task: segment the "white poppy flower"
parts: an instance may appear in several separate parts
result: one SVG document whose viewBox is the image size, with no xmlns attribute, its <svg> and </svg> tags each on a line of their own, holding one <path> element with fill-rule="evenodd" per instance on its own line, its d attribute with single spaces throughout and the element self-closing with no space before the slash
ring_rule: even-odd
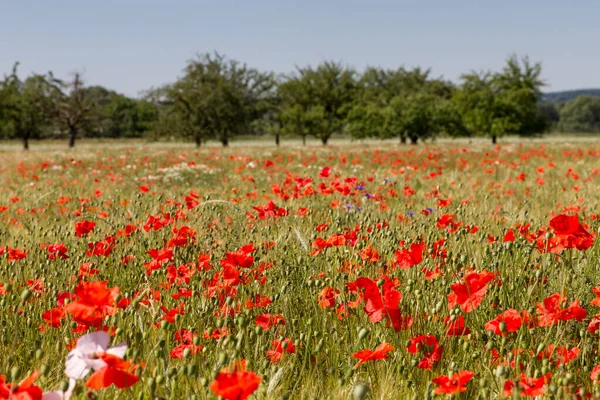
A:
<svg viewBox="0 0 600 400">
<path fill-rule="evenodd" d="M 128 347 L 124 342 L 112 348 L 108 349 L 108 345 L 110 341 L 110 337 L 105 331 L 98 331 L 80 337 L 75 348 L 67 355 L 65 372 L 68 377 L 74 379 L 82 379 L 92 370 L 97 370 L 106 366 L 104 362 L 97 357 L 97 353 L 105 352 L 123 358 Z"/>
<path fill-rule="evenodd" d="M 71 378 L 69 381 L 69 385 L 67 391 L 64 392 L 61 390 L 50 392 L 44 392 L 43 395 L 42 400 L 69 400 L 75 388 L 76 380 Z"/>
</svg>

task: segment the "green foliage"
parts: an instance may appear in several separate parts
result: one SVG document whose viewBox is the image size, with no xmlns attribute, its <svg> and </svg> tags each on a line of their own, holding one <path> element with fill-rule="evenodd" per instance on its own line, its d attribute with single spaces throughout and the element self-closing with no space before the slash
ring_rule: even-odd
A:
<svg viewBox="0 0 600 400">
<path fill-rule="evenodd" d="M 0 87 L 0 106 L 2 110 L 0 121 L 5 121 L 2 125 L 3 136 L 21 139 L 25 149 L 28 149 L 30 139 L 42 137 L 49 129 L 49 119 L 52 109 L 52 89 L 47 76 L 35 74 L 22 81 L 17 74 L 18 63 L 16 63 L 11 74 L 5 78 Z"/>
<path fill-rule="evenodd" d="M 568 102 L 560 109 L 560 129 L 566 132 L 600 132 L 600 98 L 589 96 L 580 96 L 575 99 Z"/>
<path fill-rule="evenodd" d="M 309 67 L 299 68 L 297 72 L 281 85 L 285 130 L 295 132 L 304 137 L 311 135 L 317 137 L 326 145 L 332 135 L 343 131 L 346 117 L 350 109 L 356 90 L 356 74 L 354 70 L 345 67 L 340 63 L 326 61 L 315 68 Z"/>
<path fill-rule="evenodd" d="M 541 101 L 545 103 L 549 103 L 557 105 L 563 104 L 583 95 L 596 97 L 600 97 L 600 89 L 586 89 L 570 90 L 544 93 L 542 96 Z"/>
<path fill-rule="evenodd" d="M 516 133 L 522 135 L 532 135 L 540 133 L 546 129 L 546 123 L 538 112 L 537 104 L 541 94 L 540 88 L 544 84 L 539 77 L 541 73 L 541 63 L 531 64 L 526 57 L 520 60 L 515 56 L 511 56 L 508 60 L 502 72 L 496 73 L 474 73 L 466 74 L 461 77 L 463 82 L 461 88 L 454 94 L 454 100 L 458 107 L 467 128 L 472 134 L 490 136 L 495 143 L 496 138 L 511 133 Z"/>
<path fill-rule="evenodd" d="M 161 102 L 165 109 L 160 114 L 160 119 L 156 126 L 156 131 L 160 133 L 167 117 L 169 123 L 177 125 L 172 126 L 173 132 L 181 136 L 194 138 L 198 146 L 204 140 L 214 138 L 222 142 L 224 146 L 228 145 L 231 136 L 244 133 L 251 133 L 253 120 L 260 118 L 266 112 L 272 91 L 275 87 L 275 80 L 272 74 L 265 74 L 216 53 L 200 55 L 195 59 L 189 61 L 184 71 L 184 76 L 175 82 L 161 89 Z"/>
<path fill-rule="evenodd" d="M 355 103 L 348 114 L 346 130 L 354 137 L 360 139 L 369 137 L 384 138 L 399 137 L 403 143 L 409 137 L 413 143 L 433 137 L 439 133 L 445 132 L 455 135 L 463 131 L 461 121 L 456 109 L 447 99 L 452 94 L 453 86 L 441 80 L 429 78 L 430 71 L 422 71 L 419 67 L 409 71 L 402 68 L 395 70 L 386 70 L 370 67 L 364 73 L 359 82 L 359 92 L 356 98 Z"/>
<path fill-rule="evenodd" d="M 26 146 L 30 138 L 37 139 L 67 133 L 73 146 L 76 137 L 120 137 L 189 138 L 199 145 L 206 140 L 219 140 L 225 147 L 235 135 L 273 135 L 278 146 L 281 136 L 316 137 L 326 144 L 332 135 L 345 134 L 357 139 L 374 138 L 418 141 L 445 135 L 452 137 L 474 135 L 491 137 L 494 142 L 499 137 L 509 134 L 532 136 L 554 129 L 584 132 L 598 132 L 594 102 L 590 98 L 571 102 L 567 106 L 542 103 L 541 63 L 533 63 L 526 57 L 510 56 L 501 71 L 464 74 L 458 87 L 444 79 L 432 77 L 429 69 L 399 67 L 395 69 L 368 67 L 360 74 L 338 62 L 326 61 L 316 66 L 299 68 L 291 75 L 276 77 L 216 53 L 199 55 L 188 61 L 182 76 L 173 83 L 149 90 L 141 101 L 100 86 L 85 87 L 78 73 L 68 82 L 55 79 L 52 74 L 31 76 L 21 82 L 15 70 L 0 83 L 0 138 L 21 138 Z"/>
</svg>

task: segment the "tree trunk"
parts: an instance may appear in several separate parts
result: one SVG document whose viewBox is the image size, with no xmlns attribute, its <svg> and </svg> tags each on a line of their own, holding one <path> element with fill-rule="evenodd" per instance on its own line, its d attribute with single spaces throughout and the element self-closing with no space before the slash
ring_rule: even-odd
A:
<svg viewBox="0 0 600 400">
<path fill-rule="evenodd" d="M 228 147 L 229 143 L 228 138 L 222 138 L 221 141 L 223 147 Z"/>
<path fill-rule="evenodd" d="M 406 144 L 406 136 L 400 136 L 400 143 L 402 144 Z"/>
<path fill-rule="evenodd" d="M 280 146 L 280 136 L 281 135 L 277 134 L 275 136 L 275 142 L 276 146 Z"/>
<path fill-rule="evenodd" d="M 304 134 L 302 137 L 303 146 L 306 146 L 306 137 Z"/>
<path fill-rule="evenodd" d="M 418 141 L 418 138 L 416 137 L 412 137 L 410 138 L 411 142 L 412 145 L 416 145 Z"/>
<path fill-rule="evenodd" d="M 76 129 L 72 128 L 70 128 L 69 131 L 69 148 L 73 148 L 75 147 L 76 133 L 77 133 Z"/>
<path fill-rule="evenodd" d="M 27 151 L 28 149 L 29 151 L 29 135 L 27 134 L 25 134 L 22 139 L 23 143 L 23 149 Z"/>
<path fill-rule="evenodd" d="M 492 143 L 495 144 L 497 143 L 497 137 L 496 135 L 492 135 Z"/>
<path fill-rule="evenodd" d="M 195 136 L 195 143 L 197 148 L 200 148 L 201 146 L 201 137 L 199 136 Z"/>
<path fill-rule="evenodd" d="M 326 146 L 328 142 L 328 139 L 330 138 L 326 137 L 322 137 L 321 140 L 323 145 Z"/>
</svg>

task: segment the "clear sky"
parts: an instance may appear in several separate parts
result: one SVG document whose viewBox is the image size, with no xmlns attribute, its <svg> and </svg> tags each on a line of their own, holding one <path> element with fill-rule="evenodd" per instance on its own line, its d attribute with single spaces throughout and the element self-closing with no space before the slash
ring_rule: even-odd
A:
<svg viewBox="0 0 600 400">
<path fill-rule="evenodd" d="M 144 89 L 172 81 L 180 75 L 186 61 L 197 53 L 216 50 L 253 67 L 278 72 L 291 72 L 295 65 L 313 65 L 327 59 L 333 59 L 361 69 L 368 65 L 394 68 L 398 66 L 431 68 L 434 75 L 457 81 L 461 73 L 477 70 L 499 69 L 512 51 L 543 63 L 543 77 L 548 84 L 545 90 L 562 90 L 579 88 L 600 87 L 600 1 L 592 0 L 416 0 L 412 1 L 354 0 L 212 0 L 0 0 L 0 73 L 8 73 L 16 60 L 21 61 L 21 73 L 53 71 L 59 78 L 81 70 L 88 84 L 100 84 L 129 95 L 137 95 Z"/>
</svg>

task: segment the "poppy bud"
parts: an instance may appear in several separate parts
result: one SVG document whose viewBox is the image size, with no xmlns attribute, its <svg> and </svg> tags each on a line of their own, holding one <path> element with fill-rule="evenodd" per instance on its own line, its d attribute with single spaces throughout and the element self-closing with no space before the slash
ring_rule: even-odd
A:
<svg viewBox="0 0 600 400">
<path fill-rule="evenodd" d="M 20 297 L 22 302 L 26 302 L 30 299 L 32 294 L 30 290 L 26 288 L 26 289 L 23 290 Z"/>
<path fill-rule="evenodd" d="M 185 370 L 186 375 L 190 377 L 195 376 L 197 371 L 196 366 L 195 364 L 187 364 Z"/>
<path fill-rule="evenodd" d="M 156 388 L 156 381 L 152 378 L 148 378 L 146 382 L 147 385 L 150 391 L 151 396 L 152 396 Z"/>
<path fill-rule="evenodd" d="M 503 320 L 502 322 L 500 322 L 499 326 L 500 332 L 504 333 L 506 330 L 506 324 Z"/>
<path fill-rule="evenodd" d="M 504 376 L 505 370 L 504 366 L 498 366 L 496 369 L 495 373 L 498 378 L 499 376 L 499 378 Z"/>
<path fill-rule="evenodd" d="M 11 382 L 17 382 L 21 372 L 20 367 L 16 366 L 11 369 L 10 374 L 11 378 Z"/>
<path fill-rule="evenodd" d="M 358 383 L 354 388 L 352 394 L 354 400 L 362 400 L 366 399 L 368 394 L 370 390 L 368 384 L 362 383 Z"/>
<path fill-rule="evenodd" d="M 175 377 L 173 376 L 177 375 L 177 369 L 174 367 L 170 367 L 167 372 L 167 376 L 170 378 Z M 188 350 L 187 348 L 186 350 Z"/>
<path fill-rule="evenodd" d="M 43 356 L 44 354 L 43 350 L 39 349 L 37 350 L 36 351 L 35 356 L 36 360 L 40 360 Z"/>
<path fill-rule="evenodd" d="M 544 344 L 540 343 L 537 348 L 536 353 L 536 354 L 540 354 L 543 350 L 544 348 Z"/>
<path fill-rule="evenodd" d="M 60 390 L 64 392 L 68 391 L 69 385 L 69 381 L 62 381 L 60 386 Z"/>
<path fill-rule="evenodd" d="M 369 333 L 368 329 L 362 328 L 358 334 L 358 340 L 361 340 L 365 338 Z"/>
<path fill-rule="evenodd" d="M 227 362 L 227 354 L 223 353 L 220 353 L 219 356 L 217 363 L 217 365 L 221 366 L 226 364 Z"/>
</svg>

